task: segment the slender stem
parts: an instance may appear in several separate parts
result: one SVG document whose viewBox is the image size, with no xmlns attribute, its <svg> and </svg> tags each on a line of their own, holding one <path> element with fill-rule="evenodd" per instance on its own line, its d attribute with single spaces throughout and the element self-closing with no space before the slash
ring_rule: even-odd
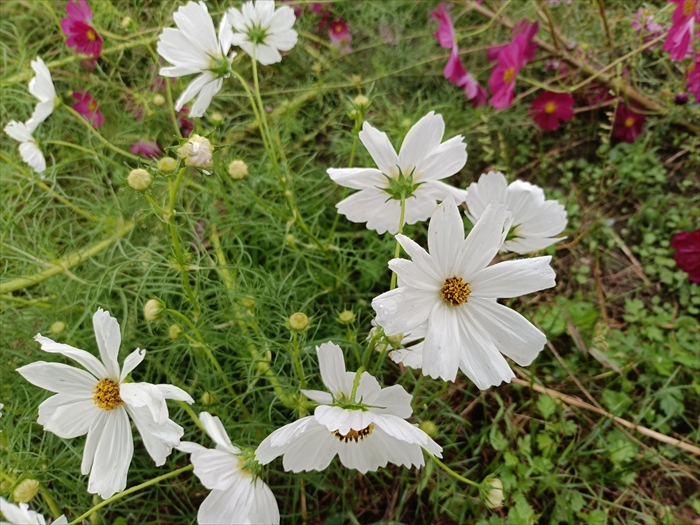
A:
<svg viewBox="0 0 700 525">
<path fill-rule="evenodd" d="M 398 234 L 402 234 L 403 230 L 405 214 L 405 198 L 406 197 L 402 196 L 401 201 L 401 208 L 399 225 Z M 397 281 L 397 275 L 394 271 L 391 278 L 390 290 L 392 290 L 396 287 Z M 394 259 L 398 258 L 400 254 L 400 249 L 401 247 L 397 239 L 394 255 Z"/>
<path fill-rule="evenodd" d="M 447 473 L 459 481 L 475 487 L 480 487 L 480 483 L 475 482 L 464 477 L 457 473 L 440 460 L 434 456 L 430 454 L 430 458 L 437 464 Z"/>
<path fill-rule="evenodd" d="M 83 520 L 87 518 L 92 514 L 103 507 L 128 495 L 171 478 L 176 477 L 183 473 L 193 470 L 194 466 L 195 465 L 191 464 L 174 471 L 162 475 L 123 491 L 99 503 L 83 514 L 68 524 L 71 525 L 78 525 Z"/>
<path fill-rule="evenodd" d="M 193 312 L 195 320 L 199 315 L 201 310 L 197 301 L 196 294 L 189 281 L 189 278 L 186 259 L 180 243 L 176 225 L 175 214 L 175 201 L 177 196 L 177 192 L 187 168 L 183 167 L 179 172 L 174 183 L 168 178 L 169 188 L 169 196 L 170 198 L 167 217 L 174 251 L 181 273 L 184 288 L 190 302 L 193 306 Z"/>
<path fill-rule="evenodd" d="M 553 43 L 557 50 L 561 51 L 561 43 L 560 43 L 555 30 L 553 21 L 550 13 L 547 7 L 547 2 L 543 2 L 542 7 L 548 22 Z"/>
<path fill-rule="evenodd" d="M 604 27 L 608 42 L 608 47 L 613 47 L 613 41 L 609 26 L 607 19 L 604 5 L 603 0 L 596 0 L 597 2 L 600 14 Z"/>
<path fill-rule="evenodd" d="M 42 143 L 46 144 L 50 144 L 59 145 L 72 148 L 85 153 L 99 157 L 121 168 L 125 168 L 125 166 L 102 154 L 88 148 L 83 147 L 75 144 L 63 141 L 57 140 L 43 140 Z"/>
<path fill-rule="evenodd" d="M 365 351 L 362 362 L 364 368 L 369 367 L 371 356 L 373 352 L 376 347 L 377 343 L 384 335 L 383 329 L 381 327 L 377 327 L 377 328 Z"/>
<path fill-rule="evenodd" d="M 79 121 L 101 142 L 107 147 L 120 154 L 134 161 L 138 162 L 142 160 L 141 158 L 114 145 L 100 134 L 92 125 L 89 121 L 71 107 L 63 103 L 62 107 L 71 114 Z"/>
<path fill-rule="evenodd" d="M 293 358 L 296 372 L 299 378 L 300 382 L 301 388 L 306 388 L 306 383 L 305 374 L 303 369 L 303 365 L 300 358 L 300 349 L 298 343 L 298 336 L 296 331 L 293 331 Z"/>
<path fill-rule="evenodd" d="M 161 214 L 165 217 L 168 216 L 168 212 L 163 208 L 148 194 L 144 193 L 144 197 L 154 208 L 157 212 Z"/>
</svg>

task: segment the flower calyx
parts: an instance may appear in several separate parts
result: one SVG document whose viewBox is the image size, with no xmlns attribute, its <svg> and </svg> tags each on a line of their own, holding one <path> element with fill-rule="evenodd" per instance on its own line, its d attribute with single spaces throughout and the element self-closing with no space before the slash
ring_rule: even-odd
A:
<svg viewBox="0 0 700 525">
<path fill-rule="evenodd" d="M 259 478 L 262 473 L 263 467 L 257 460 L 255 456 L 255 449 L 245 448 L 237 455 L 241 471 L 251 476 L 255 479 Z"/>
<path fill-rule="evenodd" d="M 413 196 L 416 190 L 422 183 L 415 183 L 413 178 L 415 170 L 414 167 L 408 175 L 409 176 L 404 175 L 401 169 L 398 167 L 398 177 L 392 177 L 384 175 L 388 182 L 389 186 L 381 189 L 390 195 L 390 198 L 396 200 L 405 200 Z"/>
</svg>

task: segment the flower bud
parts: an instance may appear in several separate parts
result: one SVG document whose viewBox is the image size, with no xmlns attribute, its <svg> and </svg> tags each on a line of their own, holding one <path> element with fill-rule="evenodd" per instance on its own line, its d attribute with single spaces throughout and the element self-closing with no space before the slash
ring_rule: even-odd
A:
<svg viewBox="0 0 700 525">
<path fill-rule="evenodd" d="M 124 28 L 128 28 L 131 23 L 132 19 L 128 16 L 126 16 L 122 18 L 121 23 L 121 27 Z"/>
<path fill-rule="evenodd" d="M 171 340 L 175 340 L 179 337 L 182 332 L 182 328 L 177 324 L 174 324 L 169 327 L 168 335 Z"/>
<path fill-rule="evenodd" d="M 64 322 L 60 321 L 56 321 L 51 325 L 50 329 L 51 333 L 55 334 L 59 334 L 63 332 L 65 330 L 66 326 Z"/>
<path fill-rule="evenodd" d="M 293 234 L 289 233 L 285 235 L 285 243 L 289 246 L 294 247 L 296 244 L 296 240 Z"/>
<path fill-rule="evenodd" d="M 503 485 L 500 479 L 496 478 L 493 478 L 485 482 L 485 492 L 482 496 L 482 498 L 487 507 L 494 509 L 500 508 L 503 504 L 504 498 Z"/>
<path fill-rule="evenodd" d="M 208 139 L 197 134 L 193 134 L 177 151 L 179 157 L 184 159 L 186 166 L 201 168 L 212 168 L 213 164 L 213 147 Z"/>
<path fill-rule="evenodd" d="M 166 101 L 164 96 L 160 94 L 157 94 L 153 96 L 153 104 L 157 106 L 161 106 L 165 104 Z"/>
<path fill-rule="evenodd" d="M 212 405 L 216 403 L 217 401 L 216 396 L 212 393 L 206 391 L 201 395 L 200 399 L 200 403 L 203 405 Z"/>
<path fill-rule="evenodd" d="M 356 96 L 353 102 L 355 107 L 361 110 L 363 110 L 369 107 L 370 102 L 368 98 L 364 95 L 360 95 Z"/>
<path fill-rule="evenodd" d="M 344 324 L 348 324 L 352 323 L 355 319 L 355 313 L 349 310 L 344 310 L 339 314 L 338 318 L 340 322 Z"/>
<path fill-rule="evenodd" d="M 309 323 L 309 318 L 304 313 L 300 312 L 296 312 L 289 317 L 289 326 L 291 330 L 298 332 L 304 331 L 308 327 Z"/>
<path fill-rule="evenodd" d="M 677 92 L 674 98 L 674 104 L 679 105 L 683 105 L 687 104 L 689 99 L 687 93 L 683 92 Z"/>
<path fill-rule="evenodd" d="M 127 178 L 128 185 L 133 189 L 140 192 L 143 192 L 151 188 L 153 180 L 149 172 L 141 168 L 137 168 L 130 172 Z"/>
<path fill-rule="evenodd" d="M 220 125 L 223 121 L 223 117 L 221 113 L 217 112 L 210 114 L 209 121 L 215 126 L 216 126 Z"/>
<path fill-rule="evenodd" d="M 240 160 L 233 160 L 228 167 L 228 172 L 232 179 L 236 180 L 240 180 L 244 178 L 248 175 L 248 166 L 244 161 Z"/>
<path fill-rule="evenodd" d="M 256 304 L 256 303 L 255 299 L 248 297 L 244 297 L 240 299 L 241 305 L 250 310 L 253 310 Z"/>
<path fill-rule="evenodd" d="M 387 336 L 387 339 L 390 345 L 395 349 L 399 349 L 404 338 L 404 334 L 400 332 L 400 334 L 393 335 L 391 336 Z"/>
<path fill-rule="evenodd" d="M 12 494 L 14 500 L 19 503 L 27 503 L 33 499 L 38 493 L 40 484 L 37 480 L 29 479 L 25 479 L 17 485 Z"/>
<path fill-rule="evenodd" d="M 151 299 L 146 302 L 143 310 L 144 318 L 148 321 L 155 321 L 161 318 L 164 308 L 164 304 L 158 299 Z"/>
<path fill-rule="evenodd" d="M 437 432 L 437 427 L 435 423 L 429 420 L 424 420 L 426 421 L 421 422 L 419 426 L 420 430 L 421 430 L 431 437 L 435 436 Z"/>
<path fill-rule="evenodd" d="M 320 73 L 322 69 L 322 65 L 318 62 L 317 62 L 313 64 L 311 68 L 313 72 L 317 73 L 315 74 L 320 74 Z"/>
<path fill-rule="evenodd" d="M 164 173 L 170 173 L 174 172 L 177 168 L 178 163 L 177 160 L 171 157 L 163 157 L 158 161 L 157 166 L 158 170 Z"/>
</svg>

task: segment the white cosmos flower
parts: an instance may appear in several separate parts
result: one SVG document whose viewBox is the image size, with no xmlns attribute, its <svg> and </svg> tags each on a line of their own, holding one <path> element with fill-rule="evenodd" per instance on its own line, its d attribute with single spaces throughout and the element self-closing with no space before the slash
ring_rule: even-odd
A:
<svg viewBox="0 0 700 525">
<path fill-rule="evenodd" d="M 252 524 L 279 524 L 280 520 L 278 505 L 271 490 L 263 481 L 254 477 L 252 472 L 244 468 L 245 460 L 241 455 L 241 450 L 232 444 L 219 418 L 202 411 L 198 416 L 206 432 L 216 444 L 216 449 L 208 449 L 198 444 L 190 442 L 182 442 L 177 449 L 191 454 L 195 474 L 206 488 L 211 489 L 210 493 L 201 505 L 198 512 L 198 522 L 202 525 L 223 525 L 243 523 Z"/>
<path fill-rule="evenodd" d="M 513 228 L 501 247 L 501 251 L 509 251 L 523 254 L 543 249 L 566 237 L 554 237 L 562 232 L 567 224 L 567 214 L 564 206 L 555 200 L 546 200 L 543 190 L 538 186 L 519 180 L 508 185 L 504 173 L 489 171 L 468 187 L 466 202 L 468 209 L 466 214 L 472 223 L 476 223 L 491 202 L 495 201 L 506 205 L 513 218 Z"/>
<path fill-rule="evenodd" d="M 385 466 L 389 463 L 407 466 L 424 466 L 422 447 L 430 454 L 441 457 L 442 448 L 420 429 L 405 420 L 412 415 L 411 397 L 399 384 L 383 389 L 374 377 L 367 372 L 361 373 L 353 400 L 353 389 L 357 373 L 346 372 L 342 349 L 329 341 L 317 348 L 322 380 L 330 392 L 302 390 L 305 395 L 319 404 L 312 416 L 308 416 L 275 431 L 260 444 L 256 451 L 256 458 L 261 464 L 266 464 L 283 454 L 283 467 L 294 472 L 325 469 L 337 454 L 345 467 L 356 469 L 362 473 Z"/>
<path fill-rule="evenodd" d="M 27 124 L 12 120 L 4 128 L 5 133 L 20 143 L 19 149 L 22 160 L 38 173 L 43 173 L 46 169 L 46 160 L 41 150 L 32 135 L 33 129 L 30 129 Z"/>
<path fill-rule="evenodd" d="M 230 26 L 226 14 L 221 20 L 218 39 L 215 31 L 214 24 L 205 4 L 201 1 L 198 3 L 190 2 L 176 11 L 172 16 L 179 29 L 165 28 L 158 41 L 157 52 L 175 66 L 161 68 L 159 74 L 166 77 L 177 77 L 194 74 L 200 74 L 188 86 L 176 101 L 175 108 L 179 112 L 184 105 L 197 96 L 196 100 L 190 111 L 190 117 L 200 117 L 204 115 L 214 96 L 220 91 L 224 78 L 228 77 L 230 64 L 235 52 L 228 58 Z"/>
<path fill-rule="evenodd" d="M 358 136 L 379 168 L 331 168 L 326 171 L 334 181 L 342 186 L 360 190 L 336 205 L 338 212 L 354 222 L 366 222 L 368 229 L 376 230 L 379 235 L 387 231 L 393 234 L 398 232 L 401 208 L 400 199 L 392 197 L 387 191 L 391 187 L 388 178 L 398 180 L 400 172 L 405 178 L 412 174 L 414 184 L 420 184 L 405 202 L 405 224 L 411 224 L 428 219 L 438 203 L 450 195 L 459 203 L 463 202 L 467 192 L 445 184 L 440 180 L 455 174 L 465 165 L 467 158 L 466 145 L 461 134 L 441 143 L 445 127 L 442 115 L 430 112 L 416 123 L 408 132 L 397 155 L 386 134 L 377 130 L 366 121 Z"/>
<path fill-rule="evenodd" d="M 283 6 L 275 10 L 274 0 L 255 0 L 246 2 L 241 9 L 231 8 L 227 12 L 230 23 L 234 31 L 230 36 L 230 43 L 240 47 L 249 55 L 263 65 L 269 65 L 282 61 L 281 51 L 290 51 L 297 42 L 297 32 L 292 29 L 296 19 L 293 9 L 288 6 Z"/>
<path fill-rule="evenodd" d="M 8 522 L 0 521 L 0 525 L 46 525 L 46 521 L 42 515 L 34 511 L 29 510 L 27 503 L 19 503 L 19 505 L 15 505 L 0 497 L 0 513 Z M 54 521 L 52 525 L 68 525 L 67 518 L 62 515 Z"/>
<path fill-rule="evenodd" d="M 100 308 L 93 316 L 93 324 L 101 361 L 88 352 L 54 341 L 38 334 L 35 338 L 46 352 L 62 354 L 80 363 L 87 371 L 61 363 L 39 361 L 16 369 L 22 376 L 33 384 L 57 393 L 40 404 L 38 421 L 47 430 L 64 439 L 87 435 L 81 468 L 83 476 L 89 473 L 88 492 L 107 498 L 126 487 L 127 473 L 133 454 L 133 443 L 130 416 L 138 430 L 149 454 L 158 466 L 162 466 L 175 445 L 179 444 L 184 429 L 169 419 L 166 398 L 193 403 L 192 398 L 181 389 L 170 385 L 125 382 L 126 378 L 145 357 L 145 350 L 137 349 L 127 357 L 121 370 L 117 361 L 121 339 L 119 324 L 110 314 Z"/>
<path fill-rule="evenodd" d="M 385 336 L 376 344 L 375 349 L 379 353 L 389 351 L 389 356 L 395 363 L 399 363 L 412 368 L 421 368 L 422 364 L 422 340 L 426 334 L 427 323 L 424 324 L 407 333 L 403 333 L 389 337 Z M 367 341 L 374 338 L 378 329 L 375 318 L 371 322 L 373 327 L 368 334 Z"/>
<path fill-rule="evenodd" d="M 503 204 L 490 204 L 465 240 L 462 219 L 454 201 L 449 197 L 435 211 L 429 224 L 428 239 L 429 253 L 406 236 L 396 235 L 397 240 L 413 260 L 393 259 L 388 265 L 398 276 L 398 287 L 375 298 L 371 304 L 377 313 L 377 321 L 387 335 L 409 332 L 427 322 L 426 336 L 422 348 L 422 372 L 432 377 L 453 381 L 459 368 L 482 390 L 515 377 L 502 353 L 521 365 L 529 365 L 545 345 L 546 337 L 519 313 L 497 302 L 497 298 L 512 298 L 555 286 L 555 275 L 549 264 L 550 256 L 507 261 L 488 266 L 498 251 L 513 220 Z"/>
<path fill-rule="evenodd" d="M 33 132 L 41 122 L 43 122 L 53 111 L 57 97 L 49 69 L 40 57 L 38 57 L 31 62 L 31 66 L 37 75 L 29 82 L 28 88 L 31 94 L 39 100 L 31 117 L 26 123 L 27 127 Z"/>
</svg>

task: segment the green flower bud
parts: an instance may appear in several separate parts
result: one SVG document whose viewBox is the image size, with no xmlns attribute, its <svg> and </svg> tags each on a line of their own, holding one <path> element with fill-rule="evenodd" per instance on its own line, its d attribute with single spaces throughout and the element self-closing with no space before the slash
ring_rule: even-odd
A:
<svg viewBox="0 0 700 525">
<path fill-rule="evenodd" d="M 159 299 L 151 299 L 146 302 L 143 310 L 144 318 L 148 321 L 155 321 L 161 318 L 163 313 L 164 305 Z"/>
<path fill-rule="evenodd" d="M 128 28 L 131 23 L 132 19 L 128 16 L 126 16 L 122 18 L 121 23 L 121 27 L 124 28 Z"/>
<path fill-rule="evenodd" d="M 17 485 L 12 494 L 14 501 L 22 503 L 27 503 L 33 499 L 38 493 L 40 484 L 37 480 L 29 479 L 25 479 Z"/>
<path fill-rule="evenodd" d="M 63 332 L 65 330 L 66 326 L 64 322 L 60 321 L 56 321 L 51 325 L 50 329 L 51 333 L 55 334 L 59 334 Z"/>
<path fill-rule="evenodd" d="M 130 172 L 127 178 L 128 185 L 133 189 L 140 192 L 143 192 L 151 188 L 153 180 L 149 172 L 141 168 L 137 168 Z"/>
<path fill-rule="evenodd" d="M 361 110 L 368 108 L 370 104 L 370 100 L 364 95 L 359 95 L 355 97 L 353 102 L 355 107 Z"/>
<path fill-rule="evenodd" d="M 177 160 L 171 157 L 164 157 L 158 160 L 157 166 L 158 170 L 164 173 L 170 173 L 174 172 L 177 168 L 178 164 Z"/>
<path fill-rule="evenodd" d="M 309 318 L 304 313 L 300 312 L 296 312 L 289 317 L 289 326 L 291 330 L 298 332 L 304 331 L 308 327 L 309 323 Z"/>
<path fill-rule="evenodd" d="M 201 395 L 200 399 L 200 403 L 203 405 L 212 405 L 216 403 L 217 401 L 216 397 L 213 393 L 207 392 L 206 391 Z"/>
<path fill-rule="evenodd" d="M 228 172 L 232 179 L 236 180 L 240 180 L 244 178 L 248 175 L 248 166 L 244 161 L 240 160 L 233 160 L 228 167 Z"/>
<path fill-rule="evenodd" d="M 157 106 L 162 106 L 165 104 L 166 100 L 164 96 L 160 94 L 157 94 L 153 96 L 153 104 Z"/>
<path fill-rule="evenodd" d="M 400 334 L 393 335 L 391 336 L 387 336 L 387 339 L 390 345 L 395 349 L 399 349 L 404 338 L 404 334 L 400 332 Z"/>
<path fill-rule="evenodd" d="M 503 486 L 501 480 L 497 478 L 491 478 L 484 483 L 482 499 L 488 508 L 493 509 L 500 508 L 503 504 L 504 499 Z"/>
<path fill-rule="evenodd" d="M 179 337 L 182 332 L 182 328 L 177 324 L 174 324 L 169 327 L 168 335 L 171 340 L 175 340 Z"/>
<path fill-rule="evenodd" d="M 355 313 L 349 310 L 344 310 L 339 314 L 338 318 L 340 322 L 344 324 L 348 324 L 352 323 L 355 319 Z"/>
<path fill-rule="evenodd" d="M 209 119 L 212 124 L 216 126 L 220 125 L 223 121 L 223 117 L 220 112 L 215 112 L 210 115 Z"/>
<path fill-rule="evenodd" d="M 437 431 L 437 427 L 435 423 L 429 420 L 424 420 L 426 421 L 421 422 L 419 426 L 419 428 L 429 436 L 432 437 L 436 435 Z"/>
</svg>

